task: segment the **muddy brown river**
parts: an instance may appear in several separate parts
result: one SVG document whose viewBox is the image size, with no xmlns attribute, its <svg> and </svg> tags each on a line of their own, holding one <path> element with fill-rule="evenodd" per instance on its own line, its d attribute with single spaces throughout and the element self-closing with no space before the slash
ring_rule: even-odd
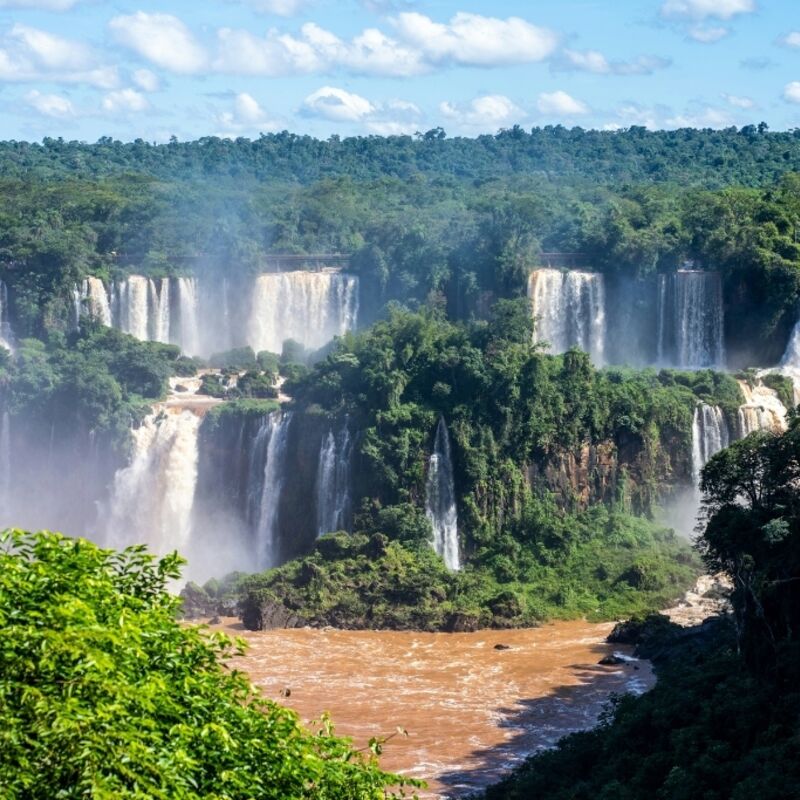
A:
<svg viewBox="0 0 800 800">
<path fill-rule="evenodd" d="M 528 754 L 551 745 L 564 734 L 592 726 L 610 693 L 649 689 L 654 679 L 647 662 L 631 662 L 616 666 L 599 666 L 598 659 L 613 652 L 628 654 L 626 650 L 603 642 L 612 625 L 581 622 L 558 622 L 534 629 L 456 634 L 301 629 L 248 632 L 231 620 L 218 627 L 248 640 L 249 652 L 239 664 L 268 697 L 293 707 L 306 723 L 330 712 L 338 734 L 351 737 L 357 747 L 365 746 L 371 737 L 389 735 L 398 727 L 406 728 L 409 736 L 397 736 L 387 743 L 380 761 L 385 769 L 428 780 L 429 790 L 420 792 L 420 797 L 459 797 L 495 781 Z M 499 643 L 510 649 L 494 649 Z"/>
</svg>

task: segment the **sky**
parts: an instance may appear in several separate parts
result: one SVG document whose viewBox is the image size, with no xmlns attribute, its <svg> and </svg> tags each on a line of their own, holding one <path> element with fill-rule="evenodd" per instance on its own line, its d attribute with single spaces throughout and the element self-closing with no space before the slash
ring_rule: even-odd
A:
<svg viewBox="0 0 800 800">
<path fill-rule="evenodd" d="M 775 131 L 800 127 L 800 0 L 288 0 L 115 0 L 0 0 L 0 139 L 39 140 L 45 136 L 94 141 L 103 136 L 161 142 L 175 136 L 182 141 L 205 136 L 248 137 L 283 130 L 318 136 L 413 134 L 441 126 L 449 135 L 479 135 L 519 124 L 526 128 L 552 124 L 614 130 L 640 124 L 652 129 L 737 126 L 764 121 Z"/>
</svg>

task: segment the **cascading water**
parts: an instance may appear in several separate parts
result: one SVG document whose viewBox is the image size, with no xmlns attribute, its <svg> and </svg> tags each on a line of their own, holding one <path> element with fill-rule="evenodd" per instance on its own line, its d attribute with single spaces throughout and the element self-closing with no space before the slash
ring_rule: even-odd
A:
<svg viewBox="0 0 800 800">
<path fill-rule="evenodd" d="M 763 430 L 780 433 L 787 429 L 787 410 L 778 397 L 777 392 L 764 384 L 760 380 L 752 387 L 748 381 L 738 380 L 739 384 L 745 400 L 745 404 L 739 407 L 737 417 L 737 434 L 740 439 L 755 431 Z"/>
<path fill-rule="evenodd" d="M 105 527 L 107 545 L 114 547 L 123 547 L 135 543 L 144 543 L 160 555 L 175 550 L 186 553 L 191 537 L 191 520 L 198 469 L 198 434 L 201 418 L 188 410 L 156 408 L 132 433 L 133 451 L 129 465 L 115 474 Z"/>
<path fill-rule="evenodd" d="M 147 278 L 137 275 L 131 275 L 116 284 L 113 291 L 114 307 L 114 326 L 132 335 L 141 340 L 148 340 L 150 331 L 150 314 L 149 303 L 156 289 L 151 289 L 151 283 Z"/>
<path fill-rule="evenodd" d="M 690 369 L 723 366 L 725 361 L 724 344 L 724 318 L 721 273 L 701 270 L 680 270 L 669 276 L 659 275 L 658 294 L 658 338 L 657 353 L 659 362 Z"/>
<path fill-rule="evenodd" d="M 722 409 L 717 406 L 712 406 L 705 404 L 701 404 L 695 407 L 692 432 L 692 469 L 695 486 L 698 486 L 702 469 L 712 456 L 730 444 L 729 429 Z"/>
<path fill-rule="evenodd" d="M 460 569 L 457 511 L 450 443 L 448 431 L 444 419 L 440 418 L 436 431 L 434 451 L 430 458 L 426 489 L 426 515 L 432 524 L 434 536 L 433 545 L 436 552 L 443 558 L 448 569 L 455 570 Z"/>
<path fill-rule="evenodd" d="M 168 278 L 163 278 L 158 281 L 148 280 L 148 339 L 159 342 L 166 343 L 170 342 L 170 282 Z"/>
<path fill-rule="evenodd" d="M 11 328 L 9 316 L 8 293 L 7 288 L 4 282 L 0 280 L 0 347 L 4 348 L 13 352 L 13 347 L 14 337 Z"/>
<path fill-rule="evenodd" d="M 279 513 L 281 493 L 286 473 L 285 462 L 289 429 L 292 417 L 290 412 L 272 412 L 265 421 L 267 441 L 257 525 L 255 532 L 255 540 L 258 563 L 263 568 L 269 568 L 278 565 L 280 558 L 278 534 Z"/>
<path fill-rule="evenodd" d="M 199 314 L 197 284 L 195 278 L 176 278 L 178 325 L 178 329 L 173 335 L 174 342 L 179 345 L 184 353 L 191 356 L 200 354 Z"/>
<path fill-rule="evenodd" d="M 317 476 L 317 527 L 318 535 L 341 530 L 349 530 L 351 509 L 350 472 L 352 448 L 352 443 L 347 423 L 336 436 L 330 430 L 321 442 Z"/>
<path fill-rule="evenodd" d="M 81 294 L 83 303 L 89 316 L 104 325 L 110 327 L 112 324 L 112 316 L 111 305 L 109 301 L 109 296 L 103 281 L 98 278 L 90 276 L 84 279 Z"/>
<path fill-rule="evenodd" d="M 531 302 L 535 328 L 534 341 L 549 342 L 552 353 L 562 353 L 575 345 L 590 354 L 595 365 L 604 362 L 606 325 L 604 280 L 602 274 L 582 271 L 563 271 L 552 269 L 540 269 L 531 272 L 528 284 L 528 296 Z"/>
<path fill-rule="evenodd" d="M 256 278 L 246 336 L 247 342 L 257 351 L 281 352 L 283 340 L 294 339 L 309 348 L 319 348 L 333 338 L 355 327 L 358 310 L 358 277 L 339 272 L 327 271 L 314 272 L 294 271 L 290 272 L 263 274 Z"/>
</svg>

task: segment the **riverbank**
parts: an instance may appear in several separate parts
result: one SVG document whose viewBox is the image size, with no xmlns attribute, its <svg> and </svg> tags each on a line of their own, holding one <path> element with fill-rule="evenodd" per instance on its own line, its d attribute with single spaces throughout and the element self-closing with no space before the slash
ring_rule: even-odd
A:
<svg viewBox="0 0 800 800">
<path fill-rule="evenodd" d="M 608 644 L 604 639 L 614 626 L 606 623 L 556 622 L 534 629 L 445 634 L 397 631 L 352 631 L 308 628 L 254 632 L 246 630 L 233 617 L 211 627 L 246 639 L 248 652 L 235 662 L 267 696 L 295 709 L 307 723 L 329 711 L 339 734 L 351 737 L 357 747 L 366 747 L 370 738 L 390 736 L 400 728 L 408 733 L 394 735 L 385 745 L 381 763 L 384 768 L 428 781 L 429 787 L 420 798 L 461 797 L 496 782 L 530 754 L 549 747 L 566 734 L 593 726 L 611 693 L 642 692 L 654 685 L 654 676 L 647 661 L 631 661 L 605 666 L 597 663 L 616 651 L 629 655 L 631 649 Z"/>
</svg>

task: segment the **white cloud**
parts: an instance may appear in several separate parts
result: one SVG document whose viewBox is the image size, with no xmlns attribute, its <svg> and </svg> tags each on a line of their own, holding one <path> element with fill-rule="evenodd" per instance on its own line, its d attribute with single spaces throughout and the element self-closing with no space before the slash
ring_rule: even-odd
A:
<svg viewBox="0 0 800 800">
<path fill-rule="evenodd" d="M 740 14 L 751 13 L 756 10 L 756 0 L 665 0 L 661 7 L 661 15 L 668 18 L 685 18 L 697 20 L 703 20 L 707 18 L 716 18 L 726 20 Z"/>
<path fill-rule="evenodd" d="M 141 89 L 148 92 L 154 92 L 159 90 L 160 86 L 160 82 L 158 76 L 151 71 L 146 69 L 138 69 L 133 72 L 132 77 L 134 83 Z"/>
<path fill-rule="evenodd" d="M 114 88 L 118 83 L 118 75 L 115 67 L 100 64 L 91 50 L 84 43 L 58 36 L 34 27 L 16 23 L 0 42 L 0 81 L 50 81 L 60 83 L 86 83 L 102 88 Z"/>
<path fill-rule="evenodd" d="M 324 86 L 306 97 L 303 103 L 303 110 L 307 114 L 338 122 L 346 121 L 353 122 L 362 120 L 375 112 L 377 108 L 368 100 L 358 95 L 336 87 Z"/>
<path fill-rule="evenodd" d="M 149 106 L 148 101 L 144 95 L 133 89 L 127 88 L 121 90 L 110 92 L 103 98 L 102 105 L 103 110 L 110 113 L 121 113 L 140 112 L 146 110 Z"/>
<path fill-rule="evenodd" d="M 502 19 L 461 12 L 452 17 L 448 24 L 437 23 L 425 15 L 415 12 L 406 12 L 398 15 L 393 21 L 396 30 L 403 41 L 416 47 L 430 63 L 445 63 L 449 62 L 467 65 L 493 66 L 534 62 L 543 60 L 552 54 L 557 44 L 557 35 L 550 30 L 536 26 L 518 17 Z"/>
<path fill-rule="evenodd" d="M 692 39 L 701 43 L 713 43 L 722 39 L 730 33 L 730 28 L 723 26 L 714 26 L 694 25 L 687 29 L 687 35 Z"/>
<path fill-rule="evenodd" d="M 160 13 L 148 13 L 140 11 L 134 14 L 114 17 L 109 23 L 109 27 L 119 42 L 153 63 L 175 72 L 186 74 L 198 72 L 207 65 L 207 56 L 205 51 L 182 21 L 173 15 Z"/>
<path fill-rule="evenodd" d="M 235 95 L 232 109 L 218 114 L 215 119 L 223 131 L 217 135 L 228 138 L 249 133 L 267 132 L 277 130 L 280 126 L 280 122 L 272 117 L 264 110 L 253 96 L 247 93 L 239 93 Z"/>
<path fill-rule="evenodd" d="M 727 111 L 709 106 L 707 106 L 695 112 L 681 114 L 665 119 L 664 126 L 668 128 L 721 128 L 729 126 L 734 122 Z"/>
<path fill-rule="evenodd" d="M 780 43 L 788 47 L 796 48 L 800 48 L 800 32 L 796 31 L 793 31 L 780 38 Z"/>
<path fill-rule="evenodd" d="M 36 90 L 32 90 L 26 94 L 25 99 L 28 104 L 38 112 L 43 115 L 56 118 L 66 118 L 74 116 L 75 110 L 72 103 L 68 98 L 55 94 L 43 94 Z"/>
<path fill-rule="evenodd" d="M 783 96 L 787 102 L 796 103 L 800 103 L 800 81 L 793 81 L 785 85 Z"/>
<path fill-rule="evenodd" d="M 473 99 L 466 105 L 460 105 L 447 102 L 440 103 L 439 109 L 442 115 L 460 125 L 472 128 L 494 131 L 501 127 L 518 122 L 526 116 L 524 111 L 515 105 L 511 99 L 503 95 L 494 94 L 480 96 Z"/>
<path fill-rule="evenodd" d="M 656 70 L 666 68 L 671 62 L 667 59 L 650 55 L 640 55 L 629 61 L 609 61 L 601 52 L 594 50 L 581 51 L 565 49 L 561 61 L 557 63 L 557 68 L 590 72 L 596 74 L 621 75 L 644 75 L 651 74 Z"/>
<path fill-rule="evenodd" d="M 287 17 L 297 15 L 312 4 L 306 0 L 250 0 L 250 5 L 257 11 L 263 13 Z"/>
<path fill-rule="evenodd" d="M 34 9 L 38 9 L 54 11 L 65 11 L 72 8 L 83 0 L 0 0 L 0 8 Z"/>
<path fill-rule="evenodd" d="M 544 114 L 565 115 L 580 115 L 588 113 L 589 109 L 584 103 L 574 98 L 562 90 L 558 90 L 551 93 L 540 93 L 537 100 L 537 107 L 540 112 Z"/>
<path fill-rule="evenodd" d="M 745 96 L 741 96 L 723 93 L 722 96 L 731 106 L 742 109 L 751 109 L 755 107 L 755 102 L 752 98 Z"/>
</svg>

